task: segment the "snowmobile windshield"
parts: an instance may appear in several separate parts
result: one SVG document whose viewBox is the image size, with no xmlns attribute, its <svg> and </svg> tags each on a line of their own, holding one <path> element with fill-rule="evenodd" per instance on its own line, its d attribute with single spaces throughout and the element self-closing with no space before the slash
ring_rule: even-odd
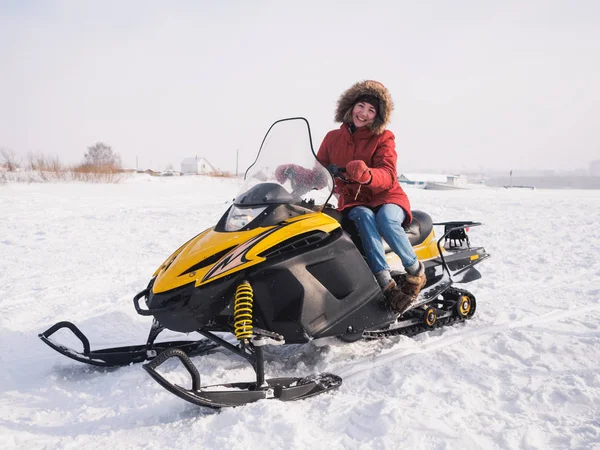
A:
<svg viewBox="0 0 600 450">
<path fill-rule="evenodd" d="M 324 166 L 319 163 L 313 148 L 310 127 L 307 120 L 303 118 L 290 118 L 277 121 L 269 129 L 262 142 L 255 161 L 246 172 L 243 184 L 234 202 L 236 208 L 256 208 L 279 204 L 297 205 L 320 211 L 333 192 L 333 178 Z"/>
</svg>

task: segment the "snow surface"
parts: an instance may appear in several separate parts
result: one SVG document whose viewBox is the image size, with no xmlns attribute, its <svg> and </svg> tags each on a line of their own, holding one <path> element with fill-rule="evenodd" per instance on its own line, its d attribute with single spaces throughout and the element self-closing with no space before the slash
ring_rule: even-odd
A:
<svg viewBox="0 0 600 450">
<path fill-rule="evenodd" d="M 290 404 L 268 399 L 244 407 L 217 411 L 193 406 L 165 391 L 137 365 L 116 369 L 91 368 L 52 351 L 36 336 L 58 320 L 72 320 L 89 336 L 93 348 L 144 343 L 151 321 L 134 313 L 131 297 L 144 288 L 157 266 L 186 240 L 215 223 L 237 191 L 237 180 L 199 177 L 154 178 L 136 175 L 119 184 L 6 184 L 0 187 L 0 428 L 1 448 L 146 448 L 393 449 L 600 448 L 600 191 L 583 191 L 482 189 L 469 191 L 408 190 L 414 209 L 426 210 L 436 221 L 465 219 L 482 221 L 485 225 L 471 230 L 472 243 L 484 245 L 492 257 L 479 266 L 484 278 L 466 286 L 478 299 L 477 313 L 470 322 L 416 336 L 347 344 L 331 338 L 300 345 L 267 348 L 267 376 L 299 376 L 328 371 L 344 377 L 340 390 Z M 222 352 L 194 359 L 206 384 L 253 380 L 253 371 L 245 361 Z M 187 372 L 174 360 L 160 367 L 171 381 L 190 386 Z M 66 331 L 55 338 L 72 346 L 78 343 Z"/>
</svg>

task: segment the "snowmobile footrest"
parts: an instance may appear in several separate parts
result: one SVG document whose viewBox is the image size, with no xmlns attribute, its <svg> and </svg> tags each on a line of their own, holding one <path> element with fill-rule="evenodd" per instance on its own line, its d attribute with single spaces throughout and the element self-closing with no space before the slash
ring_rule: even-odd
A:
<svg viewBox="0 0 600 450">
<path fill-rule="evenodd" d="M 256 382 L 244 382 L 200 387 L 200 376 L 196 368 L 185 352 L 178 349 L 168 349 L 150 362 L 142 366 L 154 380 L 170 392 L 179 397 L 196 405 L 216 408 L 240 406 L 260 400 L 274 398 L 284 401 L 289 401 L 303 399 L 337 388 L 342 384 L 342 379 L 337 375 L 326 373 L 300 378 L 289 377 L 268 379 L 259 387 Z M 189 372 L 192 379 L 192 389 L 187 389 L 171 383 L 155 370 L 156 368 L 172 357 L 178 358 Z"/>
<path fill-rule="evenodd" d="M 58 352 L 74 360 L 95 366 L 110 367 L 124 366 L 133 363 L 137 363 L 152 359 L 164 350 L 176 348 L 181 349 L 191 355 L 201 355 L 214 349 L 218 346 L 206 339 L 195 341 L 174 341 L 155 343 L 143 345 L 127 346 L 94 350 L 90 350 L 89 340 L 73 323 L 66 321 L 57 323 L 42 333 L 38 335 L 41 340 Z M 63 328 L 69 329 L 83 344 L 83 352 L 69 348 L 51 339 L 51 335 Z"/>
</svg>

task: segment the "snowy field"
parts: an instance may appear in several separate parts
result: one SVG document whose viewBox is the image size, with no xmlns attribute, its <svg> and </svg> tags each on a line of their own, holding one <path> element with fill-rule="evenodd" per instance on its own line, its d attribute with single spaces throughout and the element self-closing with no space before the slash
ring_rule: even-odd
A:
<svg viewBox="0 0 600 450">
<path fill-rule="evenodd" d="M 478 189 L 463 192 L 409 190 L 414 209 L 429 211 L 435 221 L 464 219 L 482 221 L 485 225 L 471 230 L 472 243 L 484 245 L 493 257 L 478 266 L 484 278 L 466 286 L 478 299 L 477 313 L 470 322 L 415 336 L 349 344 L 331 340 L 267 349 L 267 376 L 300 375 L 329 371 L 344 377 L 341 389 L 299 402 L 262 401 L 248 406 L 216 412 L 189 404 L 165 391 L 137 365 L 107 370 L 83 365 L 54 352 L 36 336 L 58 320 L 72 320 L 89 336 L 93 348 L 144 343 L 151 321 L 135 314 L 131 298 L 145 286 L 154 270 L 178 246 L 217 221 L 238 188 L 234 180 L 198 177 L 164 178 L 136 177 L 112 185 L 67 183 L 0 185 L 0 447 L 30 449 L 198 448 L 339 449 L 600 449 L 600 191 Z M 194 359 L 206 384 L 224 381 L 251 381 L 255 375 L 247 362 L 222 352 Z M 173 360 L 163 366 L 173 380 L 189 385 L 187 372 Z M 57 337 L 74 344 L 66 334 Z"/>
</svg>

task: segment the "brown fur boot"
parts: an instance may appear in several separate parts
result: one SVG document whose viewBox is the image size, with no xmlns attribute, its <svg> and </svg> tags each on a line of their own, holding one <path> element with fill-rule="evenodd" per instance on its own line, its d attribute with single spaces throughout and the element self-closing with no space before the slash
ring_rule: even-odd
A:
<svg viewBox="0 0 600 450">
<path fill-rule="evenodd" d="M 396 282 L 392 279 L 387 285 L 386 287 L 382 289 L 385 298 L 388 298 L 391 293 L 397 286 Z"/>
<path fill-rule="evenodd" d="M 386 297 L 388 299 L 389 305 L 393 310 L 399 314 L 402 314 L 409 309 L 416 302 L 418 294 L 426 283 L 426 278 L 423 263 L 420 263 L 419 269 L 416 275 L 407 274 L 403 276 L 404 282 L 401 287 L 395 287 L 392 289 L 388 290 Z"/>
</svg>

